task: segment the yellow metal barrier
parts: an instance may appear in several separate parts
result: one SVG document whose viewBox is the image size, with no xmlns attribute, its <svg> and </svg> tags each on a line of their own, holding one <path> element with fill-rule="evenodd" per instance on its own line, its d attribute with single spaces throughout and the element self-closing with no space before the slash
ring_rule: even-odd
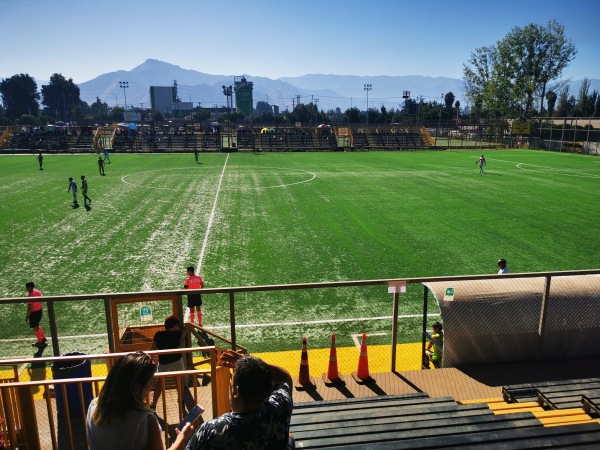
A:
<svg viewBox="0 0 600 450">
<path fill-rule="evenodd" d="M 87 378 L 59 379 L 46 379 L 23 382 L 11 379 L 0 384 L 0 428 L 6 440 L 7 448 L 25 448 L 32 450 L 45 448 L 60 449 L 76 449 L 87 448 L 86 429 L 86 415 L 79 412 L 87 410 L 84 387 L 91 385 L 93 393 L 92 397 L 97 397 L 105 379 L 110 362 L 128 353 L 114 353 L 98 355 L 84 355 L 3 361 L 1 365 L 9 365 L 23 367 L 27 365 L 44 365 L 59 361 L 87 359 L 98 362 L 103 361 L 104 375 Z M 230 411 L 229 400 L 229 387 L 230 369 L 218 365 L 219 348 L 211 347 L 199 347 L 146 352 L 151 355 L 178 353 L 190 355 L 202 352 L 207 353 L 210 367 L 200 370 L 188 370 L 179 372 L 159 373 L 155 375 L 156 382 L 163 387 L 161 407 L 157 408 L 164 434 L 164 442 L 167 446 L 173 434 L 172 425 L 177 424 L 184 418 L 184 411 L 175 392 L 169 392 L 169 379 L 174 379 L 178 392 L 184 388 L 189 389 L 194 402 L 202 404 L 205 408 L 204 419 L 209 419 Z M 206 376 L 210 376 L 210 386 L 200 385 L 199 380 L 204 380 Z M 62 414 L 58 412 L 56 400 L 60 396 L 62 400 Z M 74 392 L 67 392 L 67 386 L 76 386 L 74 399 L 70 397 Z"/>
</svg>

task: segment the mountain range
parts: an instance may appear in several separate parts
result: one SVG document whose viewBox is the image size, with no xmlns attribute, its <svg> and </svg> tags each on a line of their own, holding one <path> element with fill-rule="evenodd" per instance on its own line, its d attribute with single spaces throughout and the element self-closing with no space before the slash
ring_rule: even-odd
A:
<svg viewBox="0 0 600 450">
<path fill-rule="evenodd" d="M 319 109 L 325 111 L 339 107 L 343 111 L 353 106 L 365 111 L 367 106 L 372 107 L 398 108 L 403 102 L 403 91 L 409 91 L 411 98 L 423 97 L 425 101 L 434 100 L 441 101 L 441 95 L 451 91 L 464 108 L 466 104 L 462 79 L 413 75 L 407 76 L 366 76 L 311 74 L 295 77 L 284 77 L 276 79 L 239 74 L 254 83 L 253 96 L 254 102 L 263 101 L 279 106 L 281 111 L 292 108 L 299 101 L 304 104 L 317 103 Z M 204 107 L 223 106 L 227 103 L 221 87 L 233 85 L 235 75 L 215 75 L 192 70 L 154 59 L 149 59 L 129 71 L 121 70 L 102 74 L 93 79 L 79 84 L 81 99 L 90 104 L 98 98 L 110 106 L 134 106 L 148 107 L 150 103 L 149 86 L 172 86 L 176 81 L 178 96 L 182 102 L 190 102 Z M 577 96 L 582 80 L 570 81 L 570 94 Z M 600 90 L 600 80 L 591 78 L 591 89 Z M 128 82 L 128 88 L 122 89 L 119 82 Z M 38 81 L 38 88 L 48 82 Z M 365 90 L 365 85 L 371 85 L 370 91 Z"/>
</svg>

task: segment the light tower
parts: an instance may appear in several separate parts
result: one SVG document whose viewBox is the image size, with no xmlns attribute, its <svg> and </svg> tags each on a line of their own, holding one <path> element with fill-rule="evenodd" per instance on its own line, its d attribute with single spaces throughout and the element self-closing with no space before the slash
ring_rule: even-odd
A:
<svg viewBox="0 0 600 450">
<path fill-rule="evenodd" d="M 367 97 L 367 101 L 366 120 L 366 130 L 364 131 L 368 131 L 368 126 L 369 102 L 369 91 L 372 90 L 372 84 L 364 84 L 364 90 L 366 91 Z"/>
</svg>

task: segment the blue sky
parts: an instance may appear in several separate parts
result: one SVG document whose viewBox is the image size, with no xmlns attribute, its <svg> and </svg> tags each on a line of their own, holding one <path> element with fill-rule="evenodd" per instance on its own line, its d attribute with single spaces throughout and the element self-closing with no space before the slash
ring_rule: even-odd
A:
<svg viewBox="0 0 600 450">
<path fill-rule="evenodd" d="M 576 59 L 564 73 L 564 78 L 600 78 L 600 40 L 599 35 L 600 1 L 594 0 L 447 1 L 431 0 L 424 2 L 396 0 L 346 1 L 231 0 L 226 2 L 197 0 L 156 1 L 152 0 L 0 0 L 0 10 L 3 18 L 0 34 L 2 45 L 0 60 L 0 78 L 25 72 L 40 80 L 48 80 L 51 74 L 58 72 L 80 84 L 106 72 L 132 69 L 149 57 L 210 74 L 265 76 L 275 78 L 313 73 L 368 76 L 385 75 L 420 75 L 462 78 L 462 66 L 475 48 L 495 43 L 516 26 L 523 26 L 532 22 L 545 25 L 552 18 L 562 23 L 579 52 Z"/>
</svg>

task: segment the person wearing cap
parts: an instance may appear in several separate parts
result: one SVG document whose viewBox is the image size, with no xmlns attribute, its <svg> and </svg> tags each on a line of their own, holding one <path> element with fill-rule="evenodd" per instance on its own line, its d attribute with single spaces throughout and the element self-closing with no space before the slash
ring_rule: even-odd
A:
<svg viewBox="0 0 600 450">
<path fill-rule="evenodd" d="M 506 260 L 504 259 L 500 259 L 497 264 L 498 264 L 499 269 L 498 274 L 505 274 L 509 273 L 509 269 L 508 269 Z"/>
</svg>

